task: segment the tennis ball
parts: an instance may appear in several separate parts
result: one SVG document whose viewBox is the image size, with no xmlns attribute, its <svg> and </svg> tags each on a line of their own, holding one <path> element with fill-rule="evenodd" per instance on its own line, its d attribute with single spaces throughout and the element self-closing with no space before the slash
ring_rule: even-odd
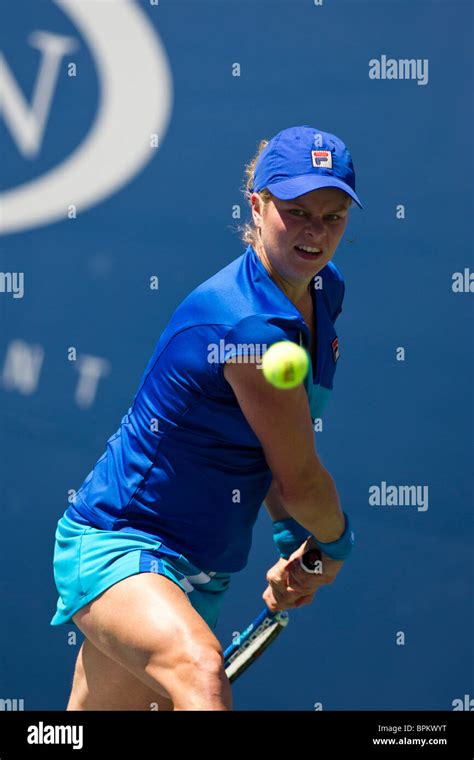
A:
<svg viewBox="0 0 474 760">
<path fill-rule="evenodd" d="M 274 343 L 264 354 L 262 360 L 262 368 L 264 376 L 269 383 L 280 389 L 289 389 L 297 386 L 303 381 L 307 373 L 309 366 L 308 355 L 304 348 L 289 340 L 285 340 Z"/>
</svg>

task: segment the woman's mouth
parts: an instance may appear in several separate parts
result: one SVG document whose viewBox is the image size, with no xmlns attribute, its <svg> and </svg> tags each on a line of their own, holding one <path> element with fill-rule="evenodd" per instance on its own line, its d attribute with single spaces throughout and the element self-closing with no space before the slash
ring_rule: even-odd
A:
<svg viewBox="0 0 474 760">
<path fill-rule="evenodd" d="M 319 248 L 306 246 L 295 246 L 295 250 L 300 257 L 309 260 L 313 260 L 317 259 L 323 255 L 323 251 Z"/>
</svg>

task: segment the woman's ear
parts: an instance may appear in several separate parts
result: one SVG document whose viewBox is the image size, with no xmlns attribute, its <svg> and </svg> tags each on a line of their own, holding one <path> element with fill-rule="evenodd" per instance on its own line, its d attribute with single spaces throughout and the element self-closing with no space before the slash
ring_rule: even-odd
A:
<svg viewBox="0 0 474 760">
<path fill-rule="evenodd" d="M 260 227 L 262 220 L 263 203 L 260 197 L 257 193 L 253 193 L 251 197 L 252 209 L 252 217 L 255 225 L 258 229 Z"/>
</svg>

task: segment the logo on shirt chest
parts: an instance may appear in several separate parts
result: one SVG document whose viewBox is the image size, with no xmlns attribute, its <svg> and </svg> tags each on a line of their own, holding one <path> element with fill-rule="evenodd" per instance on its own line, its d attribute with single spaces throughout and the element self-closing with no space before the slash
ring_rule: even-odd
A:
<svg viewBox="0 0 474 760">
<path fill-rule="evenodd" d="M 339 347 L 338 337 L 336 336 L 331 343 L 333 355 L 333 359 L 335 363 L 336 363 L 340 356 Z"/>
</svg>

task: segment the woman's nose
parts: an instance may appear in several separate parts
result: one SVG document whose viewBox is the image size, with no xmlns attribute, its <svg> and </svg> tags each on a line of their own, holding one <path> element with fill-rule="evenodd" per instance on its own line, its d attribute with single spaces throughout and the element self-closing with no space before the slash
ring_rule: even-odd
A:
<svg viewBox="0 0 474 760">
<path fill-rule="evenodd" d="M 324 224 L 322 220 L 316 218 L 309 222 L 306 226 L 305 233 L 308 237 L 317 238 L 323 234 L 324 230 Z"/>
</svg>

